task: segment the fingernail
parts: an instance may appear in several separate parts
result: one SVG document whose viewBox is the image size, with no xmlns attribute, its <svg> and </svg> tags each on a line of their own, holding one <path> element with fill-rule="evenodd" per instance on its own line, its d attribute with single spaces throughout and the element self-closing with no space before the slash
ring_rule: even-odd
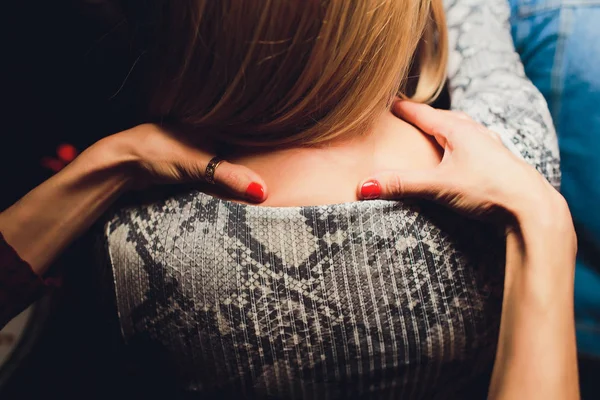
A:
<svg viewBox="0 0 600 400">
<path fill-rule="evenodd" d="M 364 182 L 361 188 L 361 195 L 363 199 L 375 199 L 379 197 L 381 193 L 381 189 L 379 184 L 378 181 L 374 180 L 371 180 Z"/>
<path fill-rule="evenodd" d="M 255 202 L 259 202 L 263 200 L 264 196 L 264 191 L 263 187 L 259 183 L 253 182 L 248 185 L 248 186 L 245 193 L 247 197 L 251 200 Z"/>
</svg>

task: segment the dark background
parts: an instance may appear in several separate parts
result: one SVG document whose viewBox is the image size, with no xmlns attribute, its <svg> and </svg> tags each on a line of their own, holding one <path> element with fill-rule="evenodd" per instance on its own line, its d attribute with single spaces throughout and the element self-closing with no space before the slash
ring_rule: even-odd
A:
<svg viewBox="0 0 600 400">
<path fill-rule="evenodd" d="M 1 44 L 2 60 L 1 66 L 2 92 L 2 122 L 0 151 L 1 183 L 0 208 L 6 207 L 37 183 L 50 176 L 51 172 L 40 167 L 40 159 L 45 156 L 55 156 L 56 145 L 66 142 L 71 143 L 79 149 L 83 149 L 103 136 L 120 130 L 136 122 L 134 94 L 135 71 L 119 91 L 137 54 L 128 39 L 129 28 L 122 18 L 100 1 L 82 0 L 61 1 L 23 0 L 3 3 Z"/>
<path fill-rule="evenodd" d="M 139 69 L 130 70 L 140 53 L 131 39 L 132 28 L 115 9 L 108 7 L 104 1 L 84 0 L 22 0 L 3 3 L 0 41 L 1 67 L 0 184 L 0 210 L 7 207 L 54 172 L 40 165 L 42 157 L 56 157 L 56 146 L 68 142 L 81 151 L 102 137 L 140 123 L 139 105 L 143 99 L 136 95 L 139 82 Z M 17 369 L 0 389 L 0 399 L 54 398 L 105 398 L 120 386 L 116 374 L 123 374 L 122 360 L 111 359 L 108 350 L 112 339 L 102 335 L 103 316 L 92 315 L 88 288 L 93 285 L 90 239 L 86 237 L 76 242 L 52 269 L 63 269 L 64 283 L 43 302 L 34 321 L 24 348 L 19 349 Z M 52 205 L 48 204 L 48 212 L 52 213 Z M 0 374 L 7 373 L 6 367 Z"/>
</svg>

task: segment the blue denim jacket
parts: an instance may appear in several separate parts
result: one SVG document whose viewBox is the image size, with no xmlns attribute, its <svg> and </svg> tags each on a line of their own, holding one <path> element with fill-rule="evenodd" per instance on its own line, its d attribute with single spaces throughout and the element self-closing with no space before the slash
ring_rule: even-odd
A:
<svg viewBox="0 0 600 400">
<path fill-rule="evenodd" d="M 600 33 L 600 0 L 510 0 L 512 11 L 511 21 L 513 38 L 517 49 L 521 56 L 527 75 L 540 90 L 547 100 L 558 133 L 562 170 L 562 191 L 570 206 L 575 223 L 579 240 L 575 285 L 575 304 L 578 346 L 581 353 L 600 356 Z"/>
</svg>

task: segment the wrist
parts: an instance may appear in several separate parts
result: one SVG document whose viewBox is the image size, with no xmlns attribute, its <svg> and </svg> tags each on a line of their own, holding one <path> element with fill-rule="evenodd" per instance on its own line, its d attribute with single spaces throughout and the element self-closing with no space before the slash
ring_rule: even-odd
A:
<svg viewBox="0 0 600 400">
<path fill-rule="evenodd" d="M 123 189 L 128 190 L 133 182 L 138 169 L 139 159 L 134 150 L 134 138 L 131 129 L 107 137 L 100 140 L 87 149 L 79 158 L 86 163 L 91 170 L 106 176 L 114 178 Z"/>
<path fill-rule="evenodd" d="M 555 234 L 563 236 L 569 234 L 574 234 L 574 230 L 571 215 L 567 204 L 563 196 L 553 189 L 544 196 L 541 196 L 534 201 L 515 207 L 513 213 L 517 224 L 520 230 L 534 231 L 543 236 L 547 234 Z"/>
<path fill-rule="evenodd" d="M 566 235 L 574 232 L 571 215 L 566 201 L 563 196 L 548 183 L 538 172 L 531 168 L 531 175 L 524 172 L 521 184 L 512 185 L 512 193 L 506 196 L 501 204 L 514 218 L 514 223 L 519 230 L 534 231 L 544 233 Z"/>
<path fill-rule="evenodd" d="M 577 238 L 568 206 L 564 198 L 552 188 L 552 193 L 527 207 L 520 208 L 514 213 L 515 219 L 515 229 L 523 246 L 521 250 L 525 260 L 528 260 L 526 269 L 544 276 L 550 277 L 555 275 L 559 276 L 572 275 L 574 271 L 575 259 L 577 251 Z"/>
</svg>

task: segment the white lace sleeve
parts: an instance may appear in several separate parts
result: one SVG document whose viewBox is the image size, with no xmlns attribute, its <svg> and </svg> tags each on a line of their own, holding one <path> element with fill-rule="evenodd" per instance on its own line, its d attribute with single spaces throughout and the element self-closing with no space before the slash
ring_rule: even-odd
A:
<svg viewBox="0 0 600 400">
<path fill-rule="evenodd" d="M 448 71 L 450 93 L 452 109 L 461 110 L 479 122 L 500 134 L 505 145 L 514 152 L 520 155 L 546 177 L 552 185 L 558 188 L 560 184 L 559 153 L 556 134 L 545 99 L 525 75 L 519 56 L 515 51 L 510 32 L 509 18 L 510 12 L 507 0 L 444 0 L 448 25 L 450 53 Z"/>
</svg>

